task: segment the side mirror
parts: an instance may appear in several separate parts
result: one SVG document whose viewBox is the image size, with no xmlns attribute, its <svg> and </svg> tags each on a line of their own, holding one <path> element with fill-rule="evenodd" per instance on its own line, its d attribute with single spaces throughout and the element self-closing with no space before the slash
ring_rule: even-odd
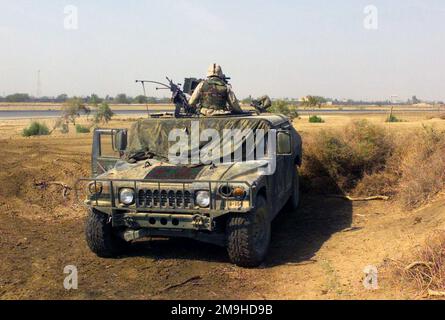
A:
<svg viewBox="0 0 445 320">
<path fill-rule="evenodd" d="M 292 153 L 292 149 L 291 136 L 289 132 L 285 131 L 279 131 L 277 134 L 277 154 L 280 155 L 289 155 Z"/>
<path fill-rule="evenodd" d="M 122 152 L 126 150 L 127 146 L 127 131 L 123 130 L 118 130 L 114 135 L 113 147 L 115 151 Z"/>
</svg>

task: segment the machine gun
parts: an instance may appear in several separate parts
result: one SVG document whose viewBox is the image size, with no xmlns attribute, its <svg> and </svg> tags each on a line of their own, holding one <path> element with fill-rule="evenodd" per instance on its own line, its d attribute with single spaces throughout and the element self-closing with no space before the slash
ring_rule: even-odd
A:
<svg viewBox="0 0 445 320">
<path fill-rule="evenodd" d="M 175 84 L 172 80 L 167 77 L 168 84 L 163 83 L 155 81 L 147 80 L 136 80 L 136 83 L 141 83 L 144 91 L 144 95 L 146 96 L 145 85 L 147 83 L 155 84 L 161 86 L 156 88 L 156 90 L 170 90 L 172 94 L 172 100 L 175 105 L 175 111 L 174 116 L 177 118 L 188 117 L 192 116 L 197 115 L 197 110 L 189 105 L 188 100 L 185 94 L 181 89 L 179 84 Z M 148 106 L 147 109 L 148 112 Z"/>
<path fill-rule="evenodd" d="M 257 113 L 261 114 L 262 113 L 266 113 L 271 106 L 272 106 L 272 102 L 269 96 L 266 95 L 254 100 L 253 99 L 250 105 L 250 106 L 254 107 L 257 112 Z"/>
</svg>

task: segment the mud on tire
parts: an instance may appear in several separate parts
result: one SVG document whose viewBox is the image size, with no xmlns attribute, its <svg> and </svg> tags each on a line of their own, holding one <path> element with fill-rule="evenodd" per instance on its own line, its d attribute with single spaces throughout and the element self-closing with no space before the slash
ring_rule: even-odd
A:
<svg viewBox="0 0 445 320">
<path fill-rule="evenodd" d="M 231 262 L 241 267 L 253 268 L 259 266 L 263 261 L 269 249 L 271 233 L 271 226 L 267 202 L 263 196 L 258 196 L 256 204 L 258 204 L 254 212 L 243 214 L 235 214 L 229 217 L 227 224 L 227 249 Z"/>
<path fill-rule="evenodd" d="M 122 239 L 116 236 L 113 232 L 112 224 L 108 222 L 109 216 L 95 210 L 90 210 L 86 223 L 86 227 L 85 231 L 87 244 L 93 253 L 100 257 L 107 258 L 114 257 L 124 252 L 128 248 L 129 244 Z"/>
</svg>

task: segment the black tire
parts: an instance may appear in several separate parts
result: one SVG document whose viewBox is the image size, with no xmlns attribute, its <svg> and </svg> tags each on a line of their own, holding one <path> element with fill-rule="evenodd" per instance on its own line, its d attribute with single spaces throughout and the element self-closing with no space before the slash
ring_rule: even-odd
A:
<svg viewBox="0 0 445 320">
<path fill-rule="evenodd" d="M 109 258 L 117 256 L 123 253 L 128 248 L 129 244 L 124 240 L 113 233 L 112 225 L 109 221 L 109 216 L 103 213 L 94 210 L 90 210 L 86 223 L 86 240 L 89 247 L 98 257 Z"/>
<path fill-rule="evenodd" d="M 298 169 L 295 169 L 293 180 L 292 191 L 291 195 L 286 205 L 286 209 L 290 211 L 294 211 L 298 209 L 300 202 L 300 181 Z"/>
<path fill-rule="evenodd" d="M 251 268 L 258 267 L 263 261 L 269 249 L 271 234 L 271 225 L 269 211 L 267 203 L 263 196 L 258 196 L 256 203 L 256 208 L 254 212 L 243 214 L 235 214 L 229 217 L 227 227 L 227 249 L 231 262 L 241 267 Z"/>
</svg>

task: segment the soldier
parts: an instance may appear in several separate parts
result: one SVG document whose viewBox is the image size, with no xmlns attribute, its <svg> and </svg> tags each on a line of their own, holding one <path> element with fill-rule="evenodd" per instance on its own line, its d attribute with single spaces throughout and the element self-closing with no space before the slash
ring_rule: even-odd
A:
<svg viewBox="0 0 445 320">
<path fill-rule="evenodd" d="M 216 64 L 212 64 L 209 68 L 206 80 L 202 81 L 195 89 L 189 102 L 190 106 L 195 108 L 199 107 L 202 115 L 207 116 L 218 115 L 230 113 L 241 113 L 243 112 L 236 97 L 231 88 L 224 79 L 224 75 L 220 66 Z"/>
<path fill-rule="evenodd" d="M 255 107 L 256 110 L 260 113 L 268 112 L 266 111 L 272 106 L 272 102 L 269 96 L 265 95 L 253 101 L 252 100 L 251 106 Z"/>
</svg>

